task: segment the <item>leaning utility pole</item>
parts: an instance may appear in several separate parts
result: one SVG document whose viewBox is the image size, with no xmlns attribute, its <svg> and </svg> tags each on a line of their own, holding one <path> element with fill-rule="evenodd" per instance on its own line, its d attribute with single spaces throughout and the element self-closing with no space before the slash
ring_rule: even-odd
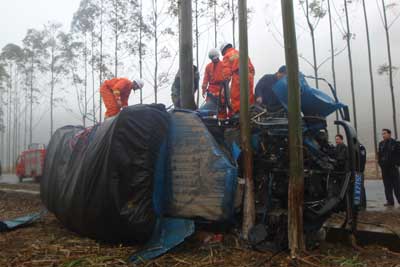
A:
<svg viewBox="0 0 400 267">
<path fill-rule="evenodd" d="M 243 158 L 244 169 L 245 189 L 243 217 L 243 225 L 242 230 L 244 239 L 248 240 L 248 233 L 255 223 L 255 207 L 253 173 L 253 163 L 252 152 L 250 142 L 250 130 L 249 105 L 249 84 L 248 51 L 247 11 L 247 0 L 239 0 L 239 31 L 240 53 L 240 121 L 241 143 L 244 157 Z"/>
<path fill-rule="evenodd" d="M 285 50 L 286 64 L 288 72 L 288 94 L 289 140 L 289 160 L 290 167 L 289 174 L 288 209 L 288 230 L 289 248 L 291 252 L 291 257 L 296 258 L 303 249 L 304 251 L 303 220 L 304 182 L 303 162 L 302 135 L 301 104 L 299 82 L 299 68 L 295 25 L 293 0 L 281 0 Z"/>
<path fill-rule="evenodd" d="M 194 74 L 193 69 L 193 51 L 192 28 L 192 4 L 191 0 L 180 0 L 180 17 L 181 21 L 180 26 L 180 68 L 180 89 L 181 107 L 185 109 L 196 109 L 193 92 L 194 85 L 193 82 L 193 78 Z"/>
</svg>

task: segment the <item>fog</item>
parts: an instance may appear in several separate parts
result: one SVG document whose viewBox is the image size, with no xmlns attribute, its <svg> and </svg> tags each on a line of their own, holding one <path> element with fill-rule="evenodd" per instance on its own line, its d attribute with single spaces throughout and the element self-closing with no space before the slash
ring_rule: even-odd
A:
<svg viewBox="0 0 400 267">
<path fill-rule="evenodd" d="M 22 45 L 21 41 L 25 35 L 28 28 L 39 28 L 48 21 L 57 21 L 63 23 L 65 31 L 68 31 L 73 14 L 79 6 L 79 0 L 41 0 L 35 1 L 23 0 L 1 1 L 1 10 L 5 11 L 0 18 L 0 48 L 10 42 Z M 284 64 L 284 50 L 282 46 L 280 1 L 272 0 L 267 1 L 249 0 L 248 5 L 252 10 L 249 28 L 249 54 L 256 69 L 256 81 L 264 74 L 275 72 L 279 66 Z M 355 34 L 352 45 L 358 125 L 358 131 L 360 139 L 372 153 L 373 143 L 371 96 L 365 28 L 362 7 L 358 4 L 352 4 L 350 8 L 350 15 L 351 32 Z M 389 81 L 386 75 L 381 76 L 377 74 L 378 67 L 387 62 L 387 55 L 385 34 L 377 6 L 375 1 L 367 1 L 375 80 L 378 130 L 384 127 L 393 128 L 392 119 Z M 77 110 L 76 98 L 73 90 L 64 85 L 65 90 L 62 94 L 64 100 L 55 110 L 55 128 L 70 124 L 81 124 L 81 119 Z M 42 83 L 42 103 L 35 106 L 34 123 L 34 142 L 47 143 L 49 139 L 49 124 L 48 103 L 45 83 Z M 345 50 L 336 57 L 337 89 L 340 100 L 350 106 L 352 115 L 350 79 L 347 50 Z M 311 61 L 312 57 L 312 50 L 311 41 L 301 9 L 296 4 L 296 16 L 299 54 Z M 316 31 L 316 37 L 318 61 L 321 62 L 330 56 L 330 40 L 327 15 L 319 25 Z M 400 66 L 400 20 L 391 27 L 391 35 L 392 57 L 394 66 Z M 212 28 L 202 35 L 200 46 L 200 67 L 202 75 L 207 60 L 206 53 L 214 44 Z M 137 75 L 137 61 L 131 61 L 120 70 L 121 75 L 131 78 Z M 218 43 L 232 40 L 231 25 L 219 26 Z M 329 59 L 319 70 L 319 76 L 332 82 L 331 62 Z M 159 93 L 159 101 L 169 106 L 171 102 L 169 95 L 170 84 L 164 84 Z M 346 43 L 337 27 L 335 25 L 335 47 L 339 50 L 345 47 Z M 397 70 L 394 74 L 395 83 L 396 106 L 400 97 L 400 78 Z M 305 60 L 300 59 L 301 71 L 312 76 L 314 71 Z M 151 84 L 146 83 L 145 89 L 145 104 L 153 101 Z M 396 7 L 388 12 L 389 20 L 394 18 L 400 10 Z M 131 94 L 130 104 L 139 103 L 139 93 Z M 173 67 L 171 73 L 175 73 L 178 67 L 178 60 L 171 58 Z M 343 1 L 334 1 L 339 13 Z M 335 12 L 336 25 L 341 25 Z M 321 89 L 327 90 L 323 85 Z M 313 85 L 313 81 L 308 81 Z"/>
</svg>

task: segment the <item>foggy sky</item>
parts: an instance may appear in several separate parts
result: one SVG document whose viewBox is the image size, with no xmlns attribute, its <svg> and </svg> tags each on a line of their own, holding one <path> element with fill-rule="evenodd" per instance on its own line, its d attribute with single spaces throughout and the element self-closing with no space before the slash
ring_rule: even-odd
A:
<svg viewBox="0 0 400 267">
<path fill-rule="evenodd" d="M 0 48 L 11 42 L 21 45 L 21 41 L 29 27 L 40 29 L 42 25 L 50 21 L 57 21 L 64 24 L 64 30 L 68 31 L 72 16 L 79 6 L 79 0 L 21 0 L 7 1 L 3 0 L 0 5 L 2 12 L 0 19 Z M 256 81 L 264 74 L 275 72 L 280 65 L 284 64 L 284 51 L 273 36 L 279 37 L 281 31 L 280 8 L 280 1 L 274 0 L 265 1 L 255 0 L 248 0 L 248 6 L 254 10 L 249 27 L 249 52 L 256 69 Z M 351 17 L 351 31 L 356 34 L 356 38 L 352 41 L 352 46 L 356 95 L 359 132 L 360 139 L 370 148 L 372 147 L 372 116 L 366 38 L 362 9 L 360 5 L 357 9 L 350 7 Z M 379 65 L 387 62 L 386 42 L 384 32 L 375 1 L 366 1 L 368 6 L 368 13 L 370 21 L 370 29 L 375 79 L 378 123 L 378 130 L 384 127 L 392 128 L 391 115 L 391 107 L 389 85 L 387 76 L 378 76 L 376 71 Z M 337 81 L 337 88 L 340 99 L 351 107 L 350 78 L 347 57 L 347 50 L 336 57 Z M 329 56 L 330 52 L 328 17 L 326 16 L 317 29 L 316 33 L 318 58 L 319 62 Z M 312 57 L 311 41 L 308 32 L 301 29 L 300 25 L 306 26 L 301 11 L 297 8 L 296 15 L 299 53 L 311 61 Z M 49 138 L 48 130 L 49 120 L 43 104 L 35 108 L 35 120 L 44 117 L 35 127 L 34 142 L 48 143 Z M 393 65 L 400 67 L 400 20 L 391 29 L 391 40 Z M 68 124 L 80 124 L 80 118 L 75 114 L 70 113 L 61 108 L 56 108 L 55 121 L 55 128 Z M 213 45 L 213 35 L 211 31 L 201 38 L 205 41 L 200 45 L 201 59 L 201 75 L 207 62 L 206 53 Z M 219 36 L 219 44 L 223 41 L 230 41 L 232 37 L 231 29 L 229 25 L 220 29 Z M 330 60 L 319 70 L 319 75 L 331 81 Z M 394 72 L 396 103 L 400 102 L 400 78 L 398 72 Z M 346 45 L 339 32 L 335 29 L 335 47 L 339 49 Z M 160 94 L 160 102 L 170 105 L 169 89 L 164 89 Z M 312 75 L 313 71 L 305 61 L 300 59 L 300 67 L 304 73 Z M 69 106 L 76 109 L 75 97 L 72 92 L 65 95 Z M 145 103 L 152 103 L 152 88 L 146 84 L 147 90 Z M 132 78 L 132 68 L 127 67 L 120 74 Z M 273 21 L 277 29 L 272 29 L 266 26 L 266 21 Z M 139 95 L 135 93 L 130 100 L 131 104 L 138 102 Z M 336 0 L 336 5 L 340 10 L 343 1 Z M 393 18 L 394 13 L 390 10 L 388 19 Z M 174 64 L 174 73 L 178 67 L 178 60 Z M 312 86 L 314 81 L 309 81 Z M 394 12 L 400 12 L 397 8 Z"/>
</svg>

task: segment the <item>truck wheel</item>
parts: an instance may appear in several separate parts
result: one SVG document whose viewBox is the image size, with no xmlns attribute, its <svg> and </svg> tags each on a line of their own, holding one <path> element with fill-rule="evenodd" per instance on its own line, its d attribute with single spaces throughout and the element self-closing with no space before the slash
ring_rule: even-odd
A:
<svg viewBox="0 0 400 267">
<path fill-rule="evenodd" d="M 18 176 L 19 180 L 19 183 L 22 183 L 23 179 L 23 177 L 22 176 Z"/>
</svg>

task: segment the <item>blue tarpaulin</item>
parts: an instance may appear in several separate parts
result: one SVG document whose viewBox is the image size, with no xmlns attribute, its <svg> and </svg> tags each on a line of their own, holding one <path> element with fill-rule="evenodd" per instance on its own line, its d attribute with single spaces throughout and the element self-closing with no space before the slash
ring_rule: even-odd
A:
<svg viewBox="0 0 400 267">
<path fill-rule="evenodd" d="M 130 257 L 130 261 L 134 263 L 142 263 L 160 256 L 165 253 L 182 243 L 186 238 L 190 236 L 194 233 L 195 229 L 194 221 L 192 220 L 169 218 L 160 218 L 157 222 L 156 227 L 150 240 L 146 245 L 144 249 L 134 254 Z"/>
<path fill-rule="evenodd" d="M 320 90 L 315 89 L 310 87 L 305 78 L 303 74 L 300 74 L 299 80 L 300 78 L 301 100 L 301 110 L 304 116 L 315 116 L 326 117 L 345 106 L 343 103 L 337 102 L 331 97 L 325 93 Z M 273 90 L 279 100 L 286 110 L 288 109 L 287 105 L 288 101 L 288 84 L 287 77 L 285 77 L 280 80 L 274 85 Z"/>
<path fill-rule="evenodd" d="M 46 211 L 43 211 L 39 212 L 20 217 L 14 219 L 8 220 L 0 221 L 0 232 L 3 232 L 13 230 L 19 227 L 21 227 L 26 226 L 35 222 L 38 220 L 48 212 Z"/>
</svg>

